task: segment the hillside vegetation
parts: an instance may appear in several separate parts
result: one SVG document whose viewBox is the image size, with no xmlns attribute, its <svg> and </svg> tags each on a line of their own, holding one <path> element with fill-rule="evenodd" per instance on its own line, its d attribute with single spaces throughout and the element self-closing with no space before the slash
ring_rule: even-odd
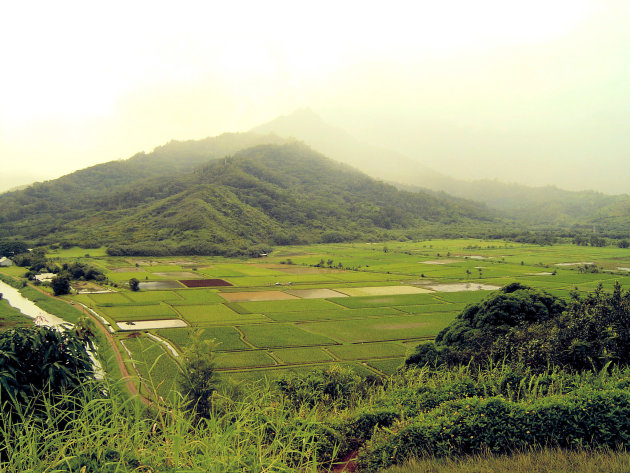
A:
<svg viewBox="0 0 630 473">
<path fill-rule="evenodd" d="M 59 179 L 0 196 L 0 237 L 12 236 L 44 243 L 65 241 L 90 246 L 105 244 L 111 249 L 111 254 L 230 254 L 263 252 L 269 245 L 314 242 L 336 242 L 362 238 L 382 238 L 392 232 L 408 230 L 412 232 L 436 231 L 435 226 L 483 227 L 496 221 L 483 206 L 459 199 L 422 192 L 405 192 L 371 178 L 353 169 L 330 160 L 302 144 L 260 145 L 236 152 L 223 159 L 206 160 L 205 165 L 194 167 L 194 163 L 209 155 L 200 152 L 198 144 L 177 144 L 149 155 L 87 169 Z M 224 153 L 235 137 L 223 137 L 219 149 Z M 255 140 L 251 135 L 246 135 L 245 142 Z M 189 158 L 175 159 L 171 153 Z"/>
</svg>

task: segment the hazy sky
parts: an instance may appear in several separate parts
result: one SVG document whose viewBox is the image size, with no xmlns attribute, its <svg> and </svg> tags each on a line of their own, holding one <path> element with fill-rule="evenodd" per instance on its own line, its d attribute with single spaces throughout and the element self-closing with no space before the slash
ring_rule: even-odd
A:
<svg viewBox="0 0 630 473">
<path fill-rule="evenodd" d="M 532 184 L 554 184 L 571 189 L 593 188 L 608 192 L 630 192 L 630 0 L 459 0 L 388 2 L 321 1 L 179 2 L 142 1 L 108 2 L 26 1 L 0 1 L 0 190 L 36 178 L 52 178 L 98 162 L 124 158 L 174 139 L 200 138 L 249 128 L 307 105 L 328 121 L 367 142 L 400 151 L 454 177 L 486 177 Z"/>
</svg>

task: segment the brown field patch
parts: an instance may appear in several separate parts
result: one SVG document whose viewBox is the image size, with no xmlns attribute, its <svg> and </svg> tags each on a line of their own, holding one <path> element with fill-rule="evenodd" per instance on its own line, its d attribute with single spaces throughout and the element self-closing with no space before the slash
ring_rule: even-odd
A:
<svg viewBox="0 0 630 473">
<path fill-rule="evenodd" d="M 213 287 L 232 286 L 232 284 L 222 279 L 194 279 L 192 280 L 179 280 L 179 282 L 190 288 L 207 287 Z"/>
<path fill-rule="evenodd" d="M 329 289 L 299 289 L 295 290 L 288 290 L 284 292 L 301 298 L 308 299 L 339 297 L 348 297 L 347 295 L 337 291 Z"/>
<path fill-rule="evenodd" d="M 115 273 L 134 272 L 144 272 L 145 270 L 144 268 L 138 267 L 132 266 L 134 267 L 124 267 L 111 270 L 111 271 Z"/>
<path fill-rule="evenodd" d="M 109 289 L 103 287 L 93 282 L 89 281 L 76 281 L 71 284 L 71 287 L 80 293 L 109 292 L 114 292 Z"/>
<path fill-rule="evenodd" d="M 297 299 L 299 298 L 281 291 L 253 291 L 251 292 L 231 292 L 219 293 L 220 296 L 231 302 L 267 301 Z"/>
</svg>

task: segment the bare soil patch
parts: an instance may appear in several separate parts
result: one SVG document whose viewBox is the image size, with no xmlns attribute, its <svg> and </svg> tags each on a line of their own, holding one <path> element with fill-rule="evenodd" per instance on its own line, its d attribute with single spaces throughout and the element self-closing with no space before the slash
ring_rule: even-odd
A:
<svg viewBox="0 0 630 473">
<path fill-rule="evenodd" d="M 441 284 L 429 286 L 432 290 L 439 292 L 463 292 L 467 291 L 490 290 L 497 290 L 501 287 L 492 285 L 475 283 L 457 283 L 455 284 Z"/>
<path fill-rule="evenodd" d="M 116 323 L 120 330 L 126 331 L 133 330 L 144 330 L 166 328 L 172 328 L 187 327 L 188 325 L 186 322 L 180 319 L 164 319 L 162 320 L 152 320 L 128 322 L 118 322 Z"/>
<path fill-rule="evenodd" d="M 140 281 L 139 286 L 140 290 L 153 290 L 172 289 L 177 288 L 181 289 L 182 285 L 177 281 L 172 280 L 168 281 Z"/>
<path fill-rule="evenodd" d="M 169 278 L 179 279 L 180 278 L 199 278 L 202 277 L 197 274 L 198 273 L 191 272 L 187 272 L 175 271 L 173 272 L 158 272 L 152 273 L 157 276 Z"/>
<path fill-rule="evenodd" d="M 287 293 L 301 298 L 308 299 L 322 298 L 343 297 L 348 297 L 347 295 L 337 291 L 329 289 L 299 289 L 295 290 L 289 290 L 285 292 Z"/>
<path fill-rule="evenodd" d="M 232 284 L 222 279 L 195 279 L 193 280 L 179 280 L 179 282 L 190 288 L 197 287 L 213 287 L 232 286 Z"/>
<path fill-rule="evenodd" d="M 232 302 L 267 301 L 298 299 L 298 297 L 281 291 L 257 291 L 253 292 L 240 292 L 220 293 L 218 294 L 227 300 L 227 301 Z"/>
<path fill-rule="evenodd" d="M 113 268 L 112 272 L 117 273 L 136 272 L 144 272 L 145 270 L 144 268 L 138 267 L 133 266 L 131 267 L 125 267 L 114 269 Z"/>
<path fill-rule="evenodd" d="M 382 287 L 372 287 L 350 288 L 338 288 L 337 291 L 347 295 L 355 297 L 366 296 L 385 296 L 392 295 L 415 294 L 428 293 L 433 292 L 427 289 L 414 286 L 384 286 Z"/>
<path fill-rule="evenodd" d="M 72 289 L 76 290 L 77 292 L 82 294 L 97 293 L 114 292 L 107 288 L 101 286 L 93 282 L 89 281 L 76 281 L 71 284 Z"/>
</svg>

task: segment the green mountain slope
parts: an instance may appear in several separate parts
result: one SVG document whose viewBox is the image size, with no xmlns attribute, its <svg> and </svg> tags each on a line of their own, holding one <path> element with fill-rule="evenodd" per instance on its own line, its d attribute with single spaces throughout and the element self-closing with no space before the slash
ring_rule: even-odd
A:
<svg viewBox="0 0 630 473">
<path fill-rule="evenodd" d="M 495 221 L 484 207 L 464 200 L 421 192 L 409 193 L 375 180 L 347 166 L 335 162 L 299 143 L 280 145 L 263 145 L 236 152 L 232 156 L 213 160 L 189 172 L 175 172 L 133 180 L 127 175 L 118 182 L 111 171 L 107 178 L 114 182 L 99 194 L 94 186 L 86 189 L 85 182 L 73 187 L 74 174 L 21 191 L 0 196 L 1 237 L 12 236 L 47 242 L 59 241 L 105 243 L 117 254 L 224 253 L 251 248 L 255 244 L 265 245 L 325 241 L 341 241 L 359 238 L 380 237 L 407 230 L 424 231 L 438 227 L 487 227 Z M 75 175 L 87 174 L 94 180 L 93 171 L 83 170 Z M 128 178 L 131 183 L 119 184 Z"/>
</svg>

